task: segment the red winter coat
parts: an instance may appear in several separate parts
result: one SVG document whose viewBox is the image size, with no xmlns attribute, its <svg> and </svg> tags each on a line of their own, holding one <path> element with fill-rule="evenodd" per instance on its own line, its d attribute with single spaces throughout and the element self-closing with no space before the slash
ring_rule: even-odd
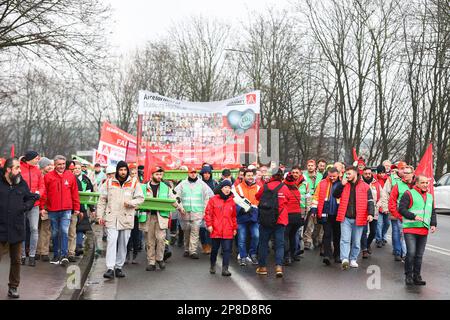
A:
<svg viewBox="0 0 450 320">
<path fill-rule="evenodd" d="M 219 194 L 218 194 L 209 199 L 209 200 L 205 210 L 205 214 L 204 219 L 207 227 L 213 226 L 213 230 L 210 236 L 211 238 L 230 239 L 234 239 L 234 231 L 237 231 L 237 225 L 236 206 L 234 202 L 232 193 L 226 201 L 222 199 Z"/>
<path fill-rule="evenodd" d="M 45 193 L 44 178 L 41 172 L 37 166 L 32 166 L 25 162 L 21 161 L 20 163 L 21 175 L 24 180 L 27 184 L 29 188 L 31 193 L 35 193 L 38 191 L 41 196 Z M 39 206 L 40 202 L 38 199 L 33 206 Z"/>
<path fill-rule="evenodd" d="M 279 217 L 276 224 L 280 224 L 285 226 L 288 225 L 288 216 L 287 203 L 289 202 L 291 193 L 289 189 L 284 185 L 278 192 L 278 199 Z M 281 182 L 282 181 L 271 179 L 267 184 L 268 188 L 271 190 L 275 189 Z M 255 197 L 259 202 L 265 188 L 261 188 Z"/>
<path fill-rule="evenodd" d="M 77 181 L 75 176 L 69 171 L 65 171 L 61 176 L 54 170 L 44 176 L 44 182 L 46 191 L 44 195 L 41 199 L 40 207 L 49 211 L 58 211 L 69 210 L 80 211 L 80 204 Z"/>
<path fill-rule="evenodd" d="M 288 212 L 288 214 L 300 214 L 301 212 L 300 203 L 301 199 L 301 195 L 298 188 L 296 186 L 293 190 L 288 187 L 288 192 L 289 196 L 288 200 L 286 204 L 286 208 Z"/>
<path fill-rule="evenodd" d="M 358 180 L 356 187 L 356 226 L 363 226 L 367 225 L 368 207 L 368 193 L 370 188 L 363 180 Z M 344 221 L 347 209 L 350 196 L 350 183 L 347 183 L 344 187 L 340 200 L 336 221 L 340 222 Z"/>
</svg>

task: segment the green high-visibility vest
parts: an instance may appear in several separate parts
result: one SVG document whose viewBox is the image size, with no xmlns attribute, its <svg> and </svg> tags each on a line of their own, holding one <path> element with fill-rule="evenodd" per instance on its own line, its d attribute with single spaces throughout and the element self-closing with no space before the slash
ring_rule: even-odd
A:
<svg viewBox="0 0 450 320">
<path fill-rule="evenodd" d="M 317 172 L 316 175 L 315 183 L 313 184 L 311 179 L 309 176 L 307 171 L 303 171 L 303 175 L 308 183 L 310 187 L 310 190 L 311 194 L 314 194 L 316 188 L 320 182 L 322 180 L 323 176 L 321 173 Z"/>
<path fill-rule="evenodd" d="M 189 182 L 181 182 L 184 183 L 182 194 L 181 197 L 182 204 L 184 208 L 187 212 L 192 212 L 199 213 L 204 211 L 205 206 L 202 189 L 202 184 L 196 183 L 192 190 L 189 186 Z"/>
<path fill-rule="evenodd" d="M 397 206 L 399 206 L 401 198 L 406 191 L 410 190 L 408 185 L 401 180 L 397 182 L 399 195 L 397 201 Z"/>
<path fill-rule="evenodd" d="M 391 178 L 392 184 L 391 182 L 392 188 L 397 184 L 403 180 L 397 176 L 391 176 Z"/>
<path fill-rule="evenodd" d="M 82 191 L 85 192 L 86 192 L 87 187 L 87 183 L 82 179 L 81 181 Z M 86 205 L 80 205 L 83 206 L 83 210 L 86 211 L 87 211 L 87 209 Z"/>
<path fill-rule="evenodd" d="M 417 216 L 422 217 L 424 221 L 409 220 L 404 217 L 402 222 L 403 228 L 420 228 L 425 227 L 429 229 L 430 225 L 433 207 L 433 197 L 429 192 L 427 195 L 426 201 L 424 201 L 423 196 L 419 192 L 414 189 L 411 189 L 410 192 L 412 196 L 413 204 L 409 211 Z"/>
<path fill-rule="evenodd" d="M 300 207 L 302 208 L 306 208 L 306 196 L 307 192 L 306 185 L 303 183 L 302 183 L 299 188 L 299 191 L 301 196 L 301 200 Z"/>
<path fill-rule="evenodd" d="M 161 199 L 169 199 L 169 193 L 170 191 L 168 186 L 163 182 L 159 183 L 159 188 L 158 193 L 156 198 Z M 147 212 L 143 210 L 140 210 L 138 215 L 139 223 L 143 223 L 147 221 Z M 144 198 L 147 197 L 148 192 L 147 191 L 147 184 L 141 184 L 141 187 L 144 194 Z M 171 215 L 169 211 L 159 211 L 159 214 L 163 217 L 167 218 Z"/>
</svg>

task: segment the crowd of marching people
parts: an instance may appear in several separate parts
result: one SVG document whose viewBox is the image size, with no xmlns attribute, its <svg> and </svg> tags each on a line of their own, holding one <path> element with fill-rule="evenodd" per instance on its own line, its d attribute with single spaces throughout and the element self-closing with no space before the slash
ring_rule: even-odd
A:
<svg viewBox="0 0 450 320">
<path fill-rule="evenodd" d="M 386 245 L 388 230 L 392 230 L 393 260 L 404 263 L 406 285 L 425 285 L 421 272 L 422 259 L 429 232 L 435 232 L 437 224 L 432 195 L 427 192 L 429 181 L 425 175 L 414 175 L 414 168 L 402 161 L 393 164 L 387 160 L 377 167 L 367 167 L 362 158 L 352 165 L 346 166 L 340 162 L 328 165 L 324 159 L 307 161 L 305 171 L 298 165 L 288 169 L 283 165 L 267 167 L 256 163 L 240 168 L 238 176 L 234 178 L 229 169 L 224 169 L 219 181 L 214 180 L 212 165 L 205 163 L 201 168 L 185 167 L 179 168 L 188 172 L 188 177 L 180 181 L 165 180 L 163 167 L 146 168 L 150 174 L 150 181 L 144 181 L 144 167 L 121 161 L 114 167 L 103 168 L 97 163 L 92 170 L 82 163 L 58 155 L 52 160 L 41 156 L 36 151 L 29 151 L 20 158 L 8 158 L 1 168 L 0 189 L 0 260 L 4 249 L 8 246 L 11 260 L 8 296 L 17 299 L 21 265 L 35 266 L 37 261 L 66 266 L 83 256 L 83 244 L 86 233 L 94 222 L 102 225 L 106 244 L 106 270 L 104 277 L 108 279 L 125 277 L 124 265 L 137 263 L 138 252 L 146 252 L 146 271 L 164 270 L 174 244 L 184 248 L 183 257 L 199 260 L 201 254 L 210 255 L 210 274 L 215 274 L 218 257 L 221 252 L 221 276 L 231 276 L 229 265 L 234 251 L 240 267 L 255 265 L 257 275 L 269 275 L 267 259 L 270 251 L 275 253 L 275 277 L 283 277 L 283 268 L 299 261 L 305 250 L 317 249 L 325 265 L 340 264 L 343 270 L 358 267 L 358 259 L 368 259 L 375 251 L 374 247 L 381 248 Z M 172 199 L 174 209 L 169 211 L 139 209 L 145 198 Z M 80 204 L 79 192 L 99 192 L 99 200 L 96 206 Z"/>
</svg>

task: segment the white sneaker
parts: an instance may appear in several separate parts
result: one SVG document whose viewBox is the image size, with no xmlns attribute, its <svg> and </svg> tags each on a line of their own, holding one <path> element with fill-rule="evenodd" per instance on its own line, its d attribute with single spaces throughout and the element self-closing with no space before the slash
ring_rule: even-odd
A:
<svg viewBox="0 0 450 320">
<path fill-rule="evenodd" d="M 349 260 L 347 259 L 343 259 L 342 262 L 342 268 L 345 270 L 349 268 Z"/>
<path fill-rule="evenodd" d="M 354 268 L 358 268 L 359 266 L 356 261 L 357 260 L 352 260 L 350 263 L 350 267 Z"/>
<path fill-rule="evenodd" d="M 252 260 L 248 255 L 245 259 L 247 263 L 252 264 Z"/>
</svg>

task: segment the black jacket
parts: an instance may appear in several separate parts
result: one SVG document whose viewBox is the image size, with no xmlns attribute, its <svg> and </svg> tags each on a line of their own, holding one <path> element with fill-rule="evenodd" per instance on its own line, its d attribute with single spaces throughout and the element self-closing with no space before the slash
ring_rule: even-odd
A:
<svg viewBox="0 0 450 320">
<path fill-rule="evenodd" d="M 14 244 L 25 240 L 25 212 L 30 210 L 33 208 L 35 201 L 39 199 L 39 195 L 37 194 L 31 193 L 27 184 L 23 179 L 16 185 L 10 185 L 5 179 L 3 171 L 1 169 L 0 172 L 0 242 L 7 242 L 10 244 Z"/>
<path fill-rule="evenodd" d="M 78 232 L 82 232 L 92 230 L 91 227 L 89 217 L 87 213 L 87 206 L 85 205 L 81 205 L 80 210 L 83 214 L 83 218 L 82 220 L 78 219 L 76 230 Z M 85 183 L 87 185 L 86 190 L 87 191 L 94 192 L 94 188 L 90 180 L 86 175 L 82 174 L 82 179 Z M 81 181 L 77 178 L 76 178 L 79 192 L 83 190 Z M 89 205 L 90 210 L 91 212 L 95 211 L 95 206 Z"/>
<path fill-rule="evenodd" d="M 398 210 L 401 215 L 407 219 L 412 220 L 414 220 L 416 216 L 415 214 L 409 211 L 410 207 L 410 203 L 412 202 L 411 195 L 410 191 L 406 191 L 400 200 L 399 206 L 399 210 Z M 432 216 L 431 217 L 430 226 L 437 226 L 437 221 L 436 212 L 433 204 Z"/>
</svg>

